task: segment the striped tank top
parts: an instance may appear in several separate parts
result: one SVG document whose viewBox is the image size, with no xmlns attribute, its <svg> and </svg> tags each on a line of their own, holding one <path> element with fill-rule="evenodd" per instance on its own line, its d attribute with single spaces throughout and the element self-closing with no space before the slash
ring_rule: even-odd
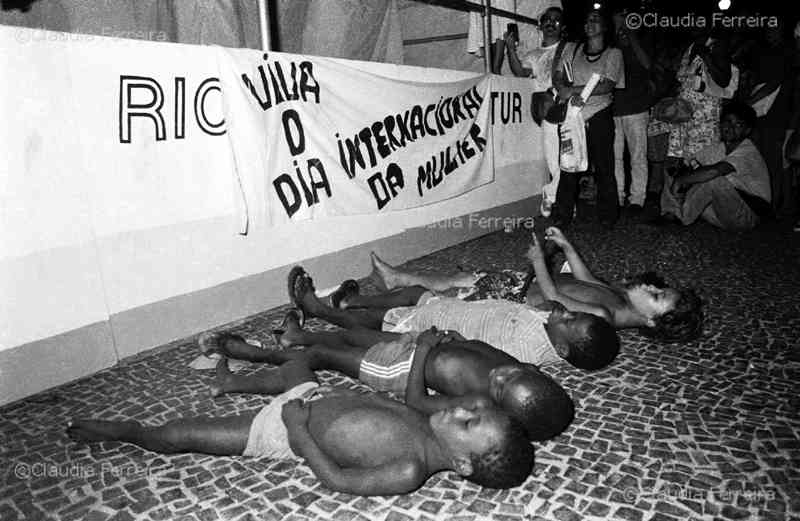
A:
<svg viewBox="0 0 800 521">
<path fill-rule="evenodd" d="M 403 325 L 417 331 L 423 331 L 433 326 L 456 331 L 468 339 L 480 340 L 517 358 L 520 362 L 538 365 L 556 361 L 560 359 L 549 339 L 544 327 L 550 312 L 538 311 L 526 305 L 508 301 L 490 299 L 467 302 L 454 298 L 433 296 L 419 303 Z"/>
</svg>

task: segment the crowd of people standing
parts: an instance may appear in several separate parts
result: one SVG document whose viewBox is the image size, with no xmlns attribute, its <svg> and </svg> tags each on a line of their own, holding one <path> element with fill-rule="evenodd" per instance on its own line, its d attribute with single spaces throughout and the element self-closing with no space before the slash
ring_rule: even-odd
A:
<svg viewBox="0 0 800 521">
<path fill-rule="evenodd" d="M 687 225 L 699 219 L 724 229 L 752 229 L 765 219 L 795 218 L 798 211 L 800 140 L 795 132 L 800 122 L 800 25 L 781 16 L 763 17 L 762 25 L 742 30 L 699 24 L 685 28 L 630 27 L 628 10 L 608 11 L 597 5 L 583 16 L 582 28 L 567 32 L 563 8 L 550 6 L 539 16 L 540 45 L 520 55 L 517 51 L 520 43 L 515 31 L 503 35 L 509 66 L 515 76 L 531 78 L 534 84 L 533 113 L 537 112 L 537 93 L 552 92 L 554 103 L 579 104 L 585 125 L 589 172 L 566 171 L 559 162 L 559 119 L 533 114 L 542 131 L 543 154 L 550 180 L 543 186 L 541 213 L 563 229 L 575 219 L 580 178 L 590 173 L 596 187 L 597 221 L 606 228 L 613 228 L 621 213 L 651 225 L 675 223 Z M 586 100 L 579 95 L 593 72 L 600 76 L 600 81 Z"/>
</svg>

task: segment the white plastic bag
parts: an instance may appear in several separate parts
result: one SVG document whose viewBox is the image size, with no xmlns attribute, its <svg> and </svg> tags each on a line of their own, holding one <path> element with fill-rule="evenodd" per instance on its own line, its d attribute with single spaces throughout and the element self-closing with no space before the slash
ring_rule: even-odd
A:
<svg viewBox="0 0 800 521">
<path fill-rule="evenodd" d="M 585 130 L 585 122 L 581 113 L 581 107 L 569 104 L 564 122 L 559 125 L 559 159 L 561 170 L 568 172 L 579 172 L 588 170 L 588 153 Z M 585 103 L 601 78 L 597 73 L 593 73 L 580 94 Z"/>
<path fill-rule="evenodd" d="M 586 142 L 585 123 L 580 111 L 571 115 L 569 110 L 565 120 L 559 127 L 560 155 L 560 165 L 562 170 L 566 172 L 580 172 L 588 169 L 588 154 Z"/>
</svg>

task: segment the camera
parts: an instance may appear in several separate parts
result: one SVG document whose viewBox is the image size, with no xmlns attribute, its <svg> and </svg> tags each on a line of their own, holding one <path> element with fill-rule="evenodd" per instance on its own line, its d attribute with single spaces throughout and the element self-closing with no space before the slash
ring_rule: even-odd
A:
<svg viewBox="0 0 800 521">
<path fill-rule="evenodd" d="M 519 34 L 518 25 L 515 23 L 509 23 L 507 26 L 507 32 L 509 35 L 513 35 L 516 41 L 519 41 Z"/>
</svg>

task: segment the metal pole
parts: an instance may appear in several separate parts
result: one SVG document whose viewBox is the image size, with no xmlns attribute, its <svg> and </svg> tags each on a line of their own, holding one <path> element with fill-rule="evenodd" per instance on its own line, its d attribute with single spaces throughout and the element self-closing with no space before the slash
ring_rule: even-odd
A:
<svg viewBox="0 0 800 521">
<path fill-rule="evenodd" d="M 267 23 L 267 9 L 266 0 L 258 0 L 259 19 L 262 50 L 266 51 L 270 50 L 270 39 L 269 26 Z"/>
<path fill-rule="evenodd" d="M 491 65 L 492 63 L 492 55 L 491 44 L 492 40 L 491 27 L 491 0 L 484 0 L 483 20 L 484 34 L 484 53 L 485 73 L 488 74 L 492 73 Z"/>
</svg>

